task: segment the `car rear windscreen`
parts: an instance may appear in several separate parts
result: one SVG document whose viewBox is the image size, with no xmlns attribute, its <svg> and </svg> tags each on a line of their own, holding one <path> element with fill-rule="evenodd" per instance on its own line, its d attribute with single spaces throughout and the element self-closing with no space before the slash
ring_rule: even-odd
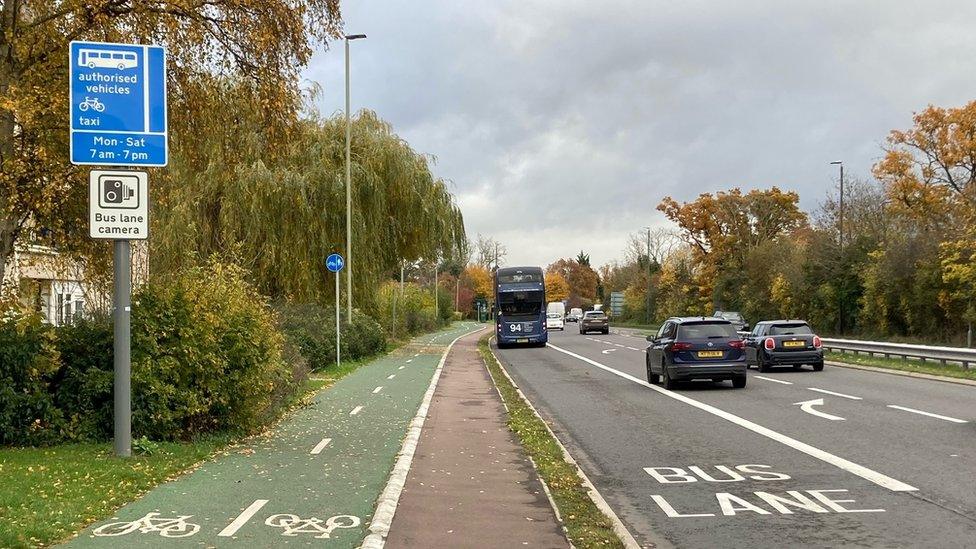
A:
<svg viewBox="0 0 976 549">
<path fill-rule="evenodd" d="M 770 327 L 770 335 L 812 335 L 813 333 L 810 327 L 806 324 L 778 324 Z"/>
<path fill-rule="evenodd" d="M 585 314 L 585 318 L 603 318 L 606 316 L 605 313 L 601 312 L 588 312 Z"/>
<path fill-rule="evenodd" d="M 677 335 L 678 339 L 698 339 L 721 338 L 734 338 L 738 337 L 734 327 L 728 323 L 691 323 L 689 324 L 683 324 L 678 327 Z"/>
</svg>

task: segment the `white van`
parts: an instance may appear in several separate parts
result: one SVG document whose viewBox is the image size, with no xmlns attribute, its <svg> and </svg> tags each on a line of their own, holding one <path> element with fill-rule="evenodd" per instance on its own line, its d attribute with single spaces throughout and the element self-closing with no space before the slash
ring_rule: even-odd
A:
<svg viewBox="0 0 976 549">
<path fill-rule="evenodd" d="M 560 319 L 565 318 L 565 304 L 561 302 L 550 302 L 547 306 L 547 315 L 554 313 L 558 313 Z"/>
</svg>

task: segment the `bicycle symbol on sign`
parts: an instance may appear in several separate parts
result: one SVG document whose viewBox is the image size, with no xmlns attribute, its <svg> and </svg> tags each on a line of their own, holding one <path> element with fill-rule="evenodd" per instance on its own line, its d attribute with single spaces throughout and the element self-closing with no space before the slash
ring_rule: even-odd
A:
<svg viewBox="0 0 976 549">
<path fill-rule="evenodd" d="M 95 111 L 100 113 L 105 111 L 105 105 L 96 98 L 86 97 L 85 100 L 78 104 L 79 108 L 82 112 L 92 109 Z"/>
<path fill-rule="evenodd" d="M 324 521 L 315 517 L 307 519 L 302 519 L 296 515 L 288 514 L 277 514 L 271 516 L 265 521 L 265 525 L 284 529 L 283 536 L 296 536 L 302 533 L 319 533 L 315 537 L 319 539 L 329 539 L 333 530 L 340 528 L 353 528 L 360 525 L 360 520 L 357 516 L 345 515 L 334 516 Z M 326 526 L 322 526 L 323 521 Z"/>
<path fill-rule="evenodd" d="M 129 534 L 138 530 L 142 533 L 159 533 L 162 537 L 171 538 L 180 538 L 192 536 L 200 530 L 200 525 L 185 522 L 193 515 L 180 516 L 173 518 L 157 518 L 160 513 L 152 512 L 137 520 L 126 522 L 119 522 L 106 524 L 94 530 L 93 534 L 100 537 L 119 536 Z"/>
</svg>

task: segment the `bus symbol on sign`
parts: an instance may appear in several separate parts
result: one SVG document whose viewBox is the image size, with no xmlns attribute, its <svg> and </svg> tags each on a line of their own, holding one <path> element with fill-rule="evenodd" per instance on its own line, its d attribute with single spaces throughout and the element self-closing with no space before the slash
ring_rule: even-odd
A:
<svg viewBox="0 0 976 549">
<path fill-rule="evenodd" d="M 344 259 L 340 254 L 334 253 L 327 257 L 326 266 L 329 271 L 334 273 L 338 272 L 343 269 L 344 265 Z"/>
<path fill-rule="evenodd" d="M 138 60 L 135 53 L 114 51 L 99 49 L 80 49 L 78 59 L 78 65 L 87 67 L 91 69 L 100 68 L 114 68 L 121 70 L 138 67 Z"/>
</svg>

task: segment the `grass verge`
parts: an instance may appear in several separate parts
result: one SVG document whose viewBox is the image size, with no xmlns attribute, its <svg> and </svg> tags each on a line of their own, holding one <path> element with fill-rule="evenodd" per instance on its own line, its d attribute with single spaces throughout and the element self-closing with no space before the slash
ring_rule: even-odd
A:
<svg viewBox="0 0 976 549">
<path fill-rule="evenodd" d="M 534 461 L 541 477 L 548 487 L 560 513 L 571 541 L 577 548 L 620 548 L 624 546 L 614 531 L 611 520 L 598 509 L 582 484 L 574 465 L 565 461 L 561 448 L 542 421 L 519 395 L 516 388 L 503 373 L 488 344 L 489 334 L 479 340 L 479 350 L 508 409 L 508 426 L 519 439 L 525 451 Z"/>
<path fill-rule="evenodd" d="M 0 476 L 3 480 L 0 490 L 0 547 L 16 548 L 45 546 L 65 538 L 89 524 L 110 515 L 122 505 L 137 498 L 151 488 L 199 463 L 230 442 L 233 438 L 229 435 L 203 438 L 189 443 L 154 443 L 153 455 L 141 455 L 126 459 L 115 458 L 110 443 L 74 443 L 45 448 L 0 448 Z"/>
<path fill-rule="evenodd" d="M 948 364 L 944 366 L 936 362 L 929 361 L 923 362 L 916 360 L 905 360 L 865 355 L 855 355 L 850 353 L 826 352 L 825 358 L 830 361 L 910 372 L 914 372 L 953 378 L 976 380 L 976 369 L 967 370 L 958 365 Z"/>
</svg>

